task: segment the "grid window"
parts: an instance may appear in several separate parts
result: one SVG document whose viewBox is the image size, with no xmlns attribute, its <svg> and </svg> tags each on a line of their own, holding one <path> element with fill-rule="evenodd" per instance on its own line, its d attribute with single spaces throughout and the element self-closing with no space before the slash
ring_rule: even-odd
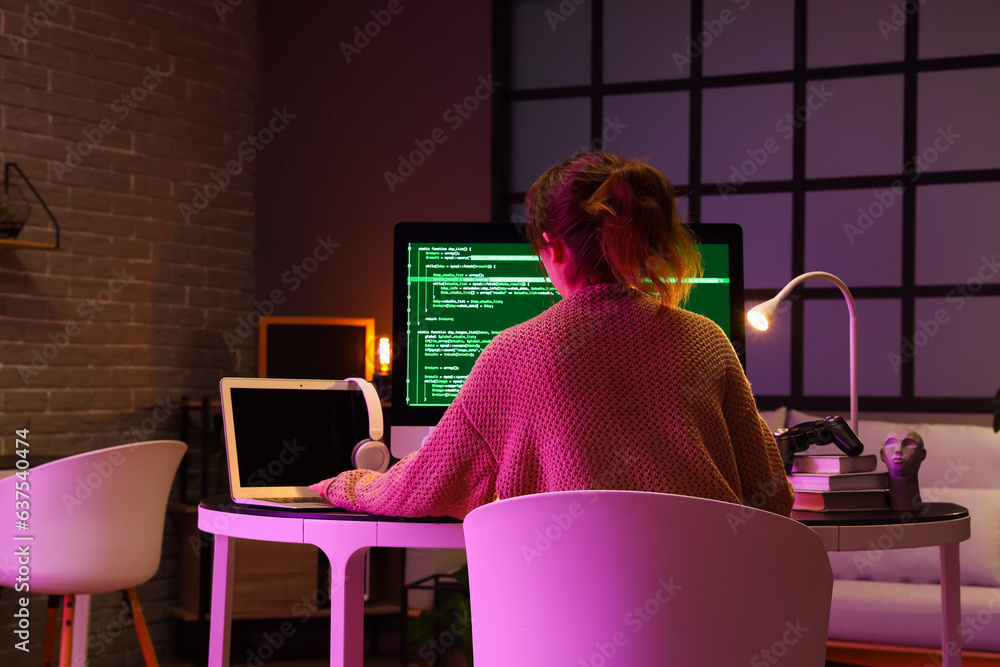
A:
<svg viewBox="0 0 1000 667">
<path fill-rule="evenodd" d="M 1000 3 L 990 0 L 908 3 L 891 0 L 637 0 L 573 2 L 498 0 L 499 26 L 508 25 L 495 65 L 502 74 L 513 68 L 513 87 L 498 94 L 495 112 L 496 218 L 509 220 L 528 186 L 544 169 L 578 151 L 581 143 L 631 157 L 644 157 L 667 174 L 683 196 L 678 207 L 694 222 L 736 222 L 744 226 L 746 295 L 748 305 L 769 298 L 793 276 L 812 270 L 830 270 L 852 287 L 859 314 L 861 408 L 865 410 L 986 411 L 1000 381 L 994 329 L 1000 318 L 1000 270 L 992 259 L 1000 251 L 1000 46 L 993 29 L 1000 23 Z M 846 309 L 838 290 L 818 280 L 796 290 L 767 335 L 747 334 L 747 371 L 762 409 L 784 405 L 815 411 L 844 411 L 847 393 Z M 578 8 L 553 30 L 537 17 L 569 4 Z M 950 319 L 930 336 L 928 319 L 944 307 Z M 619 130 L 607 137 L 609 118 Z"/>
</svg>

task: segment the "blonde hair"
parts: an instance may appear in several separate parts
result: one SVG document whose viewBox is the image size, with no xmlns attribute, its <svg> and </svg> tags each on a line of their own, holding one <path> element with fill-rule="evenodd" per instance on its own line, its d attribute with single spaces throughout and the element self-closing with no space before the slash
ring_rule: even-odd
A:
<svg viewBox="0 0 1000 667">
<path fill-rule="evenodd" d="M 677 214 L 675 190 L 665 175 L 645 162 L 625 159 L 609 153 L 587 152 L 551 167 L 538 178 L 528 191 L 525 204 L 528 216 L 527 235 L 537 252 L 561 241 L 573 257 L 579 274 L 593 282 L 616 282 L 657 297 L 663 308 L 683 304 L 692 289 L 689 279 L 702 276 L 703 266 L 693 233 Z"/>
</svg>

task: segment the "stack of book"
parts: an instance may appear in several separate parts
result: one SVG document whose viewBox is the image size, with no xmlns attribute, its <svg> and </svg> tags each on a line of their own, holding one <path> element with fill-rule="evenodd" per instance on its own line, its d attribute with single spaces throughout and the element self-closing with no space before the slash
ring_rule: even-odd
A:
<svg viewBox="0 0 1000 667">
<path fill-rule="evenodd" d="M 839 511 L 878 510 L 890 508 L 887 472 L 876 472 L 877 456 L 869 454 L 860 456 L 796 455 L 788 479 L 795 490 L 794 510 L 815 511 Z"/>
</svg>

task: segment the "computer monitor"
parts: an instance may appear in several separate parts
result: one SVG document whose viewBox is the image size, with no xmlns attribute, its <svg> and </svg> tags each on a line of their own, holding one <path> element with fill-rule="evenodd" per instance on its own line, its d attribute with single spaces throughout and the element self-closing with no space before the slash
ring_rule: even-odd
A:
<svg viewBox="0 0 1000 667">
<path fill-rule="evenodd" d="M 506 223 L 405 223 L 396 224 L 394 235 L 393 336 L 396 348 L 392 371 L 392 424 L 390 434 L 392 454 L 398 458 L 418 449 L 460 389 L 481 351 L 500 331 L 535 316 L 561 298 L 544 275 L 537 256 L 523 235 L 523 226 Z M 735 223 L 690 225 L 697 236 L 705 267 L 704 277 L 697 279 L 685 308 L 711 318 L 727 333 L 745 369 L 742 231 Z"/>
</svg>

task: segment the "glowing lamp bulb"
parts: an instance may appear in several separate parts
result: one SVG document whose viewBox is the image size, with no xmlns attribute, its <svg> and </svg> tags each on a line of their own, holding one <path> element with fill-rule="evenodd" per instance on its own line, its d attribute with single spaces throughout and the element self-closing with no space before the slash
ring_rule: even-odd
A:
<svg viewBox="0 0 1000 667">
<path fill-rule="evenodd" d="M 779 296 L 759 304 L 752 308 L 747 314 L 747 318 L 752 327 L 760 331 L 766 331 L 769 327 L 770 321 L 774 319 L 777 311 L 777 307 L 785 295 L 779 295 Z"/>
<path fill-rule="evenodd" d="M 391 352 L 389 338 L 385 337 L 381 337 L 378 342 L 378 348 L 377 348 L 379 360 L 380 372 L 385 373 L 390 370 Z"/>
<path fill-rule="evenodd" d="M 751 310 L 748 314 L 748 320 L 753 327 L 758 330 L 763 331 L 768 330 L 769 324 L 767 317 L 757 310 Z"/>
</svg>

